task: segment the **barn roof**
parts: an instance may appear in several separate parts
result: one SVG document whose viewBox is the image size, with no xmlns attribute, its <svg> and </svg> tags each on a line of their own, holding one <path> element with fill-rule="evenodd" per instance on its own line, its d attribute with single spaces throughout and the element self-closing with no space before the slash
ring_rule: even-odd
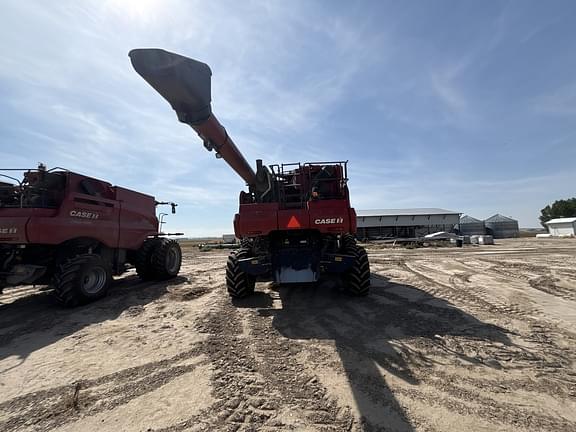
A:
<svg viewBox="0 0 576 432">
<path fill-rule="evenodd" d="M 496 214 L 486 219 L 485 222 L 517 222 L 516 220 L 506 216 L 500 214 Z"/>
<path fill-rule="evenodd" d="M 571 217 L 567 218 L 558 218 L 552 219 L 544 223 L 547 224 L 566 223 L 572 223 L 576 222 L 576 217 Z"/>
<path fill-rule="evenodd" d="M 449 210 L 442 209 L 438 208 L 413 208 L 409 209 L 383 209 L 361 210 L 356 210 L 357 216 L 361 217 L 380 216 L 399 216 L 428 215 L 460 215 L 461 213 Z"/>
<path fill-rule="evenodd" d="M 475 218 L 468 215 L 467 215 L 460 217 L 460 224 L 479 224 L 484 223 L 480 220 Z"/>
</svg>

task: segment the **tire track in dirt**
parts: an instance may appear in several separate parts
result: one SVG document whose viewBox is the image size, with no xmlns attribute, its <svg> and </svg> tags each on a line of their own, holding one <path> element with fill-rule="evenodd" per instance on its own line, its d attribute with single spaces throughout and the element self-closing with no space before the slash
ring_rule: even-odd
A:
<svg viewBox="0 0 576 432">
<path fill-rule="evenodd" d="M 508 378 L 504 376 L 500 376 L 496 379 L 476 378 L 469 375 L 460 375 L 458 378 L 458 385 L 476 388 L 481 394 L 492 393 L 500 393 L 504 391 L 508 391 L 512 392 L 520 390 L 537 394 L 546 394 L 556 398 L 562 398 L 569 399 L 574 396 L 574 389 L 571 383 L 567 382 L 560 386 L 556 380 L 551 380 L 546 377 L 541 377 L 537 379 L 532 377 L 514 378 Z M 454 375 L 441 370 L 435 369 L 421 371 L 422 375 L 420 377 L 424 382 L 431 378 L 438 381 L 453 384 Z"/>
<path fill-rule="evenodd" d="M 510 403 L 503 403 L 488 397 L 491 389 L 501 388 L 496 384 L 490 387 L 484 381 L 468 382 L 474 384 L 473 389 L 464 388 L 457 384 L 460 376 L 444 374 L 442 379 L 438 379 L 437 368 L 427 357 L 441 355 L 462 358 L 466 358 L 465 351 L 476 351 L 481 353 L 483 359 L 513 360 L 514 365 L 524 364 L 524 368 L 533 367 L 536 362 L 544 362 L 543 358 L 519 347 L 500 342 L 498 334 L 501 330 L 488 324 L 476 323 L 461 312 L 429 304 L 429 298 L 423 298 L 418 301 L 412 301 L 384 290 L 373 290 L 371 296 L 394 300 L 396 304 L 388 309 L 382 309 L 382 317 L 370 322 L 369 326 L 364 327 L 363 323 L 369 311 L 358 306 L 358 311 L 353 307 L 338 311 L 333 317 L 322 315 L 321 328 L 330 329 L 330 334 L 340 334 L 339 344 L 360 362 L 367 359 L 372 359 L 408 383 L 416 383 L 439 391 L 432 394 L 430 390 L 419 390 L 412 385 L 405 386 L 397 385 L 389 389 L 392 393 L 439 407 L 464 416 L 474 415 L 481 419 L 490 419 L 491 423 L 525 427 L 529 430 L 570 430 L 575 425 L 564 419 L 534 413 Z M 376 328 L 385 328 L 389 322 L 401 326 L 406 334 L 411 336 L 395 342 L 397 352 L 393 354 L 378 354 L 364 344 L 361 335 Z M 383 407 L 391 408 L 382 398 L 381 392 L 373 376 L 358 367 L 347 371 L 349 380 L 357 389 Z M 432 426 L 408 408 L 414 404 L 391 407 L 397 414 L 418 425 L 418 430 L 431 430 Z M 561 390 L 556 389 L 555 395 L 570 398 L 568 385 Z M 493 367 L 484 365 L 482 361 L 472 362 L 473 358 L 466 359 L 476 368 Z M 350 336 L 344 336 L 351 331 L 341 323 L 357 323 Z M 375 425 L 366 424 L 368 430 Z M 437 333 L 446 335 L 437 338 Z M 413 315 L 415 319 L 407 319 Z"/>
<path fill-rule="evenodd" d="M 418 338 L 413 350 L 421 352 L 422 356 L 432 355 L 444 351 L 447 355 L 456 356 L 483 368 L 485 363 L 506 369 L 536 369 L 540 375 L 537 384 L 532 377 L 527 377 L 525 381 L 517 380 L 505 384 L 512 388 L 543 392 L 556 396 L 568 398 L 575 394 L 574 384 L 575 379 L 571 370 L 573 359 L 571 351 L 557 345 L 544 325 L 533 322 L 528 336 L 523 337 L 539 345 L 537 350 L 529 350 L 509 341 L 500 340 L 499 332 L 503 330 L 489 324 L 473 325 L 464 326 L 460 314 L 451 310 L 428 305 L 425 301 L 402 305 L 401 299 L 391 293 L 384 293 L 386 297 L 393 298 L 399 303 L 399 307 L 413 308 L 427 316 L 435 316 L 434 320 L 415 319 L 409 326 L 422 326 L 435 336 L 431 338 Z M 418 372 L 417 378 L 424 381 L 426 376 L 437 376 L 443 373 L 433 368 L 421 367 L 425 362 L 409 362 L 409 356 L 406 361 Z M 469 384 L 477 388 L 480 400 L 488 385 L 484 380 L 475 381 L 469 380 Z M 442 336 L 445 327 L 443 322 L 450 327 L 459 329 L 454 334 L 446 333 Z M 451 382 L 453 377 L 445 374 L 441 383 Z M 412 333 L 425 335 L 422 329 L 415 328 Z M 481 359 L 477 362 L 470 362 L 477 356 Z M 491 387 L 497 387 L 503 383 L 499 382 Z M 558 378 L 562 381 L 561 386 L 557 382 Z M 550 380 L 557 383 L 550 385 Z M 541 339 L 542 335 L 547 336 Z"/>
<path fill-rule="evenodd" d="M 278 407 L 278 396 L 266 391 L 266 384 L 257 371 L 256 363 L 247 346 L 248 344 L 242 334 L 242 324 L 236 311 L 222 299 L 219 299 L 217 309 L 197 321 L 196 328 L 202 333 L 207 335 L 204 352 L 216 369 L 211 379 L 213 388 L 212 393 L 217 400 L 212 406 L 187 420 L 160 430 L 164 431 L 199 430 L 228 430 L 233 431 L 260 427 L 271 418 Z"/>
<path fill-rule="evenodd" d="M 93 379 L 79 379 L 70 384 L 30 393 L 0 403 L 0 431 L 10 431 L 25 428 L 32 430 L 47 430 L 124 405 L 136 398 L 154 391 L 181 376 L 192 372 L 199 366 L 206 364 L 206 360 L 198 360 L 205 350 L 202 342 L 190 350 L 186 350 L 170 358 L 150 363 Z M 74 311 L 59 308 L 56 312 L 45 304 L 31 305 L 38 310 L 36 315 L 25 316 L 24 320 L 8 327 L 8 331 L 0 335 L 0 347 L 13 343 L 19 338 L 33 335 L 37 339 L 41 339 L 41 334 L 52 329 L 60 329 L 62 337 L 69 334 L 75 337 L 77 332 L 89 326 L 91 320 L 82 321 L 83 316 L 105 311 L 101 319 L 116 319 L 121 316 L 132 318 L 144 312 L 144 304 L 150 303 L 158 311 L 166 309 L 167 305 L 198 298 L 215 288 L 198 289 L 182 277 L 164 283 L 140 281 L 134 276 L 118 280 L 106 299 L 83 308 L 85 313 L 81 315 Z M 14 321 L 24 307 L 29 308 L 31 300 L 26 299 L 24 305 L 7 306 L 6 322 Z M 182 309 L 167 309 L 163 315 L 182 315 Z M 55 341 L 61 336 L 56 336 Z"/>
<path fill-rule="evenodd" d="M 571 271 L 564 269 L 552 269 L 551 266 L 545 266 L 506 261 L 507 260 L 498 260 L 498 261 L 486 259 L 480 260 L 491 264 L 490 271 L 514 279 L 522 279 L 528 282 L 531 287 L 538 290 L 567 300 L 576 301 L 576 289 L 572 290 L 560 286 L 556 284 L 557 279 L 553 275 L 554 272 L 573 278 L 576 275 Z"/>
<path fill-rule="evenodd" d="M 423 282 L 422 289 L 435 295 L 449 300 L 461 306 L 472 306 L 476 311 L 489 312 L 496 319 L 511 316 L 528 324 L 530 330 L 516 335 L 537 348 L 527 349 L 515 344 L 507 346 L 494 346 L 484 343 L 470 345 L 470 341 L 454 340 L 454 338 L 443 338 L 443 344 L 450 345 L 449 350 L 454 351 L 453 345 L 456 344 L 456 352 L 470 351 L 474 352 L 483 351 L 485 357 L 497 359 L 500 363 L 514 365 L 509 367 L 534 371 L 537 375 L 527 378 L 526 382 L 514 382 L 515 387 L 551 394 L 568 398 L 576 395 L 576 379 L 573 372 L 574 356 L 572 350 L 565 344 L 570 340 L 573 347 L 576 343 L 576 339 L 573 334 L 548 321 L 541 311 L 537 311 L 522 304 L 516 305 L 495 300 L 492 293 L 488 293 L 476 284 L 469 288 L 474 290 L 474 295 L 454 291 L 459 290 L 464 291 L 475 269 L 459 262 L 461 266 L 469 267 L 465 272 L 449 277 L 450 285 L 440 282 L 406 264 L 400 266 Z M 555 424 L 548 419 L 541 419 L 540 427 Z M 478 383 L 479 393 L 477 398 L 481 399 L 482 383 Z M 504 274 L 511 279 L 514 274 Z M 561 424 L 557 427 L 569 427 Z M 536 384 L 531 380 L 536 378 Z M 553 430 L 555 426 L 549 426 Z"/>
<path fill-rule="evenodd" d="M 65 309 L 55 303 L 50 297 L 48 292 L 31 297 L 21 299 L 22 303 L 5 305 L 0 321 L 0 326 L 13 327 L 12 331 L 0 334 L 0 347 L 7 345 L 18 338 L 31 333 L 44 331 L 51 328 L 65 327 L 71 315 L 75 314 L 74 309 Z M 109 292 L 107 297 L 96 303 L 86 306 L 84 310 L 88 312 L 95 309 L 107 310 L 110 317 L 118 316 L 134 302 L 134 297 L 140 298 L 144 301 L 159 298 L 168 292 L 167 288 L 187 280 L 181 276 L 175 279 L 162 283 L 148 281 L 143 283 L 134 275 L 115 281 Z M 20 318 L 21 312 L 25 317 Z"/>
<path fill-rule="evenodd" d="M 106 298 L 95 303 L 84 307 L 85 312 L 91 313 L 96 310 L 105 310 L 109 319 L 114 318 L 131 308 L 160 299 L 165 295 L 169 300 L 184 301 L 193 300 L 207 294 L 215 289 L 217 285 L 213 284 L 210 278 L 203 277 L 224 268 L 222 262 L 209 263 L 205 268 L 197 269 L 190 273 L 184 272 L 177 278 L 165 282 L 141 281 L 133 272 L 114 281 Z M 25 335 L 53 328 L 60 328 L 67 332 L 66 327 L 71 327 L 70 331 L 87 326 L 90 323 L 81 324 L 81 319 L 72 318 L 74 325 L 69 325 L 70 316 L 74 317 L 74 309 L 65 309 L 55 303 L 47 291 L 32 291 L 25 289 L 33 294 L 18 299 L 18 303 L 14 303 L 0 306 L 0 347 L 5 346 Z"/>
<path fill-rule="evenodd" d="M 527 301 L 520 296 L 514 296 L 517 305 L 508 299 L 502 300 L 494 297 L 494 293 L 488 293 L 480 284 L 475 284 L 468 289 L 462 286 L 462 280 L 454 275 L 449 277 L 450 285 L 441 282 L 417 270 L 404 261 L 402 268 L 414 275 L 425 283 L 420 286 L 421 289 L 441 298 L 444 298 L 457 305 L 467 306 L 484 313 L 489 312 L 494 318 L 511 317 L 528 323 L 531 329 L 530 334 L 524 336 L 524 339 L 546 346 L 546 350 L 552 350 L 557 358 L 565 359 L 569 356 L 570 350 L 559 346 L 554 340 L 565 339 L 576 344 L 576 335 L 561 328 L 549 321 L 548 317 L 539 309 L 526 305 Z M 470 269 L 466 274 L 474 273 L 474 268 L 460 262 L 460 264 Z M 509 278 L 514 278 L 514 274 L 505 274 Z M 557 335 L 554 339 L 550 335 Z M 474 293 L 470 292 L 473 288 Z"/>
<path fill-rule="evenodd" d="M 530 326 L 530 333 L 522 338 L 528 341 L 535 343 L 543 347 L 547 355 L 540 357 L 552 356 L 551 360 L 541 360 L 538 368 L 558 369 L 553 365 L 560 364 L 567 366 L 573 361 L 570 349 L 559 345 L 556 341 L 562 340 L 569 341 L 576 345 L 576 334 L 569 332 L 550 321 L 548 316 L 540 309 L 527 306 L 528 300 L 517 294 L 513 299 L 517 304 L 509 304 L 513 316 L 519 317 Z M 541 279 L 548 280 L 550 273 L 549 267 L 515 262 L 511 263 L 505 260 L 496 261 L 485 259 L 478 259 L 478 261 L 491 265 L 486 271 L 495 273 L 513 280 L 522 279 L 526 281 L 534 288 L 544 292 L 542 285 L 538 283 Z M 564 290 L 566 291 L 546 292 L 566 300 L 573 300 L 574 291 Z M 476 283 L 472 288 L 478 292 L 483 293 L 482 297 L 488 300 L 493 296 Z M 539 271 L 546 274 L 542 276 L 538 276 Z M 532 273 L 533 277 L 529 276 L 525 272 Z M 510 267 L 518 270 L 511 272 Z M 456 281 L 453 275 L 450 281 Z M 525 311 L 530 315 L 524 315 Z M 555 374 L 561 371 L 555 370 Z M 459 285 L 455 282 L 454 287 Z M 460 264 L 466 266 L 461 261 Z"/>
<path fill-rule="evenodd" d="M 342 316 L 336 316 L 330 320 L 324 317 L 320 320 L 323 328 L 330 329 L 330 334 L 340 334 L 336 342 L 339 359 L 336 366 L 333 370 L 345 376 L 354 393 L 356 399 L 369 400 L 371 405 L 370 409 L 386 410 L 387 423 L 391 430 L 413 430 L 413 425 L 418 425 L 418 430 L 426 432 L 434 432 L 434 428 L 427 419 L 397 400 L 395 391 L 376 368 L 376 364 L 388 371 L 392 371 L 395 376 L 400 377 L 407 382 L 414 383 L 418 381 L 413 374 L 413 367 L 417 364 L 421 366 L 432 366 L 430 362 L 416 351 L 410 349 L 409 344 L 403 344 L 401 352 L 382 354 L 367 346 L 358 338 L 346 337 L 341 327 L 338 323 L 342 321 Z M 359 430 L 370 431 L 385 430 L 382 425 L 372 421 L 360 410 Z M 357 332 L 362 333 L 362 315 L 352 316 L 353 321 L 358 323 Z M 364 369 L 361 365 L 367 363 L 373 366 Z M 358 367 L 351 367 L 352 363 Z"/>
<path fill-rule="evenodd" d="M 457 305 L 464 305 L 482 313 L 489 312 L 494 318 L 509 317 L 538 325 L 533 332 L 540 333 L 542 322 L 546 322 L 546 332 L 552 332 L 561 335 L 569 340 L 576 342 L 576 335 L 561 328 L 549 321 L 541 309 L 536 307 L 521 295 L 516 295 L 513 299 L 500 297 L 496 297 L 494 292 L 489 292 L 477 283 L 467 287 L 462 285 L 468 285 L 462 279 L 454 275 L 449 276 L 448 283 L 444 283 L 414 268 L 419 262 L 409 264 L 405 262 L 401 267 L 425 283 L 420 285 L 422 289 L 434 295 L 444 298 Z M 465 273 L 468 277 L 474 271 L 473 267 Z M 459 264 L 468 267 L 463 262 Z M 511 275 L 506 276 L 513 279 Z M 430 268 L 424 264 L 427 269 Z"/>
<path fill-rule="evenodd" d="M 498 430 L 498 425 L 507 425 L 515 428 L 520 427 L 530 431 L 572 432 L 576 424 L 565 419 L 550 415 L 539 415 L 530 410 L 520 409 L 515 405 L 482 397 L 479 393 L 467 392 L 461 388 L 446 385 L 441 388 L 448 393 L 449 397 L 439 395 L 437 391 L 431 392 L 425 392 L 415 389 L 400 388 L 396 390 L 398 394 L 407 396 L 433 407 L 445 408 L 447 411 L 457 413 L 463 417 L 474 416 L 481 420 L 489 422 L 493 430 Z"/>
<path fill-rule="evenodd" d="M 416 401 L 467 417 L 473 416 L 484 421 L 488 420 L 494 428 L 498 425 L 506 425 L 514 427 L 521 427 L 532 430 L 558 432 L 562 431 L 571 432 L 576 427 L 576 423 L 551 415 L 536 414 L 532 411 L 520 408 L 516 404 L 499 401 L 486 396 L 491 393 L 492 389 L 481 381 L 474 382 L 475 388 L 471 390 L 453 383 L 455 376 L 438 373 L 434 372 L 418 374 L 417 377 L 420 384 L 430 386 L 431 390 L 421 390 L 415 387 L 395 386 L 391 389 L 394 394 Z M 371 377 L 358 369 L 354 371 L 350 378 L 367 394 L 372 394 L 374 389 Z M 419 430 L 431 430 L 430 426 L 419 425 Z M 502 386 L 496 386 L 500 392 Z"/>
<path fill-rule="evenodd" d="M 523 319 L 537 311 L 533 310 L 522 310 L 514 306 L 509 303 L 505 303 L 488 295 L 485 290 L 479 289 L 476 285 L 474 293 L 468 290 L 459 288 L 458 279 L 453 276 L 449 276 L 449 283 L 444 283 L 434 278 L 428 276 L 424 273 L 414 268 L 414 264 L 409 264 L 405 262 L 400 267 L 418 278 L 421 281 L 425 283 L 418 287 L 433 295 L 447 300 L 459 306 L 464 305 L 485 313 L 488 312 L 494 315 L 510 314 Z"/>
<path fill-rule="evenodd" d="M 134 399 L 157 389 L 180 376 L 190 372 L 199 366 L 206 364 L 206 360 L 202 360 L 200 356 L 204 350 L 202 344 L 190 349 L 171 358 L 120 371 L 94 379 L 77 381 L 71 384 L 31 393 L 0 403 L 0 417 L 7 419 L 0 422 L 0 430 L 6 432 L 17 431 L 24 427 L 34 430 L 50 430 L 56 427 L 123 405 Z M 195 358 L 196 362 L 188 362 Z"/>
<path fill-rule="evenodd" d="M 474 389 L 465 388 L 457 384 L 464 377 L 443 373 L 433 367 L 425 367 L 422 361 L 412 362 L 408 356 L 405 360 L 419 384 L 437 389 L 438 392 L 421 391 L 417 388 L 398 386 L 393 388 L 394 393 L 419 400 L 465 416 L 474 415 L 481 419 L 488 419 L 493 423 L 526 428 L 530 430 L 571 431 L 576 425 L 568 420 L 549 415 L 536 414 L 511 403 L 504 403 L 486 396 L 493 391 L 501 391 L 504 384 L 516 389 L 529 390 L 539 393 L 546 393 L 568 399 L 574 396 L 574 388 L 569 374 L 564 374 L 563 370 L 570 370 L 572 363 L 569 353 L 555 346 L 540 346 L 541 351 L 547 351 L 547 357 L 539 351 L 535 353 L 512 344 L 507 345 L 496 341 L 491 342 L 490 338 L 478 339 L 476 328 L 471 328 L 470 336 L 466 337 L 467 331 L 462 331 L 462 335 L 446 335 L 442 337 L 427 339 L 418 338 L 414 351 L 420 350 L 424 356 L 434 355 L 434 351 L 441 351 L 445 349 L 448 354 L 455 354 L 469 352 L 481 352 L 483 358 L 489 359 L 492 366 L 493 359 L 500 359 L 494 365 L 501 369 L 500 363 L 511 362 L 515 368 L 536 369 L 541 371 L 542 375 L 536 382 L 529 378 L 512 382 L 501 382 L 490 384 L 483 380 L 467 380 L 467 384 Z M 460 327 L 457 317 L 446 314 L 443 309 L 417 302 L 403 304 L 399 297 L 392 295 L 400 308 L 412 308 L 429 316 L 433 314 L 438 317 L 445 316 L 447 321 L 454 327 Z M 362 371 L 355 371 L 360 376 L 353 378 L 354 382 L 366 386 L 365 391 L 369 391 L 371 387 L 368 377 L 362 377 Z M 432 322 L 421 323 L 433 332 L 441 333 L 442 326 Z M 558 378 L 565 383 L 558 386 Z M 384 296 L 390 298 L 392 293 L 385 293 Z M 489 367 L 481 364 L 473 367 Z M 490 331 L 490 326 L 481 331 Z M 551 356 L 550 349 L 556 351 Z M 382 295 L 376 291 L 373 295 Z M 413 333 L 420 333 L 417 328 Z M 358 354 L 362 350 L 355 349 Z"/>
<path fill-rule="evenodd" d="M 301 350 L 291 355 L 300 360 L 293 366 L 315 376 L 320 368 L 319 380 L 323 376 L 338 376 L 337 380 L 350 389 L 351 394 L 343 396 L 346 401 L 342 406 L 350 403 L 349 398 L 354 397 L 355 414 L 354 430 L 369 431 L 386 430 L 413 431 L 416 424 L 421 431 L 434 431 L 428 420 L 416 411 L 411 411 L 397 400 L 379 369 L 381 367 L 409 382 L 414 381 L 410 369 L 406 367 L 405 358 L 410 357 L 411 361 L 429 365 L 419 353 L 405 344 L 400 352 L 395 351 L 387 342 L 382 340 L 382 330 L 393 322 L 400 326 L 413 322 L 419 328 L 413 332 L 418 334 L 426 325 L 421 326 L 403 307 L 389 304 L 385 308 L 372 297 L 380 294 L 382 290 L 373 290 L 369 298 L 356 298 L 340 293 L 328 284 L 312 288 L 279 288 L 283 309 L 273 309 L 268 311 L 274 318 L 272 325 L 288 341 L 296 340 Z M 361 389 L 354 380 L 355 369 L 363 369 L 367 374 L 367 385 Z M 263 334 L 267 336 L 269 326 L 258 317 L 253 317 L 256 321 L 254 325 L 263 326 Z M 286 358 L 280 357 L 276 363 L 283 363 Z M 319 350 L 319 343 L 325 349 Z M 450 310 L 442 309 L 449 314 Z"/>
<path fill-rule="evenodd" d="M 218 310 L 200 319 L 197 324 L 198 330 L 208 335 L 204 352 L 216 368 L 212 378 L 213 396 L 218 400 L 211 407 L 183 422 L 157 431 L 170 432 L 186 430 L 218 431 L 248 431 L 259 430 L 276 431 L 313 426 L 316 431 L 343 431 L 351 429 L 353 419 L 348 410 L 339 407 L 315 377 L 302 372 L 304 368 L 296 360 L 296 354 L 302 349 L 297 343 L 281 338 L 271 325 L 271 318 L 257 315 L 255 311 L 236 309 L 226 297 L 218 301 Z"/>
<path fill-rule="evenodd" d="M 263 368 L 263 376 L 270 382 L 284 395 L 283 402 L 294 409 L 304 409 L 306 420 L 318 430 L 331 431 L 351 430 L 353 419 L 348 408 L 341 408 L 333 398 L 329 396 L 326 389 L 320 384 L 315 376 L 307 373 L 305 367 L 297 361 L 297 355 L 305 348 L 299 343 L 281 336 L 278 331 L 272 327 L 272 318 L 265 317 L 251 313 L 248 318 L 251 333 L 256 343 L 251 347 Z"/>
<path fill-rule="evenodd" d="M 559 297 L 566 300 L 572 301 L 576 301 L 576 291 L 567 289 L 560 286 L 555 283 L 559 281 L 550 274 L 533 278 L 528 281 L 531 287 L 535 289 L 554 296 Z"/>
</svg>

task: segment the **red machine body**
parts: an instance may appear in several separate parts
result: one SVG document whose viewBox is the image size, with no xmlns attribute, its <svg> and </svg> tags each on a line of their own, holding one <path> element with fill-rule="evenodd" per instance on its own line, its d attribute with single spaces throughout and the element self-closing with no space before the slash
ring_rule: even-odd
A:
<svg viewBox="0 0 576 432">
<path fill-rule="evenodd" d="M 12 169 L 0 170 L 0 262 L 0 294 L 4 287 L 31 284 L 53 284 L 57 298 L 68 307 L 94 300 L 105 295 L 112 277 L 123 273 L 129 264 L 135 265 L 143 279 L 162 279 L 176 276 L 180 268 L 181 254 L 179 246 L 175 241 L 160 237 L 159 221 L 156 215 L 156 200 L 151 196 L 113 185 L 107 182 L 61 169 L 48 170 L 41 164 L 38 169 L 22 170 Z M 12 173 L 24 171 L 23 180 L 14 177 Z M 153 258 L 158 260 L 151 270 Z"/>
<path fill-rule="evenodd" d="M 55 178 L 60 178 L 61 187 L 43 191 L 45 195 L 38 191 L 37 199 L 46 201 L 46 207 L 30 207 L 31 203 L 20 207 L 18 202 L 11 206 L 5 201 L 0 211 L 0 242 L 6 244 L 22 244 L 31 243 L 49 245 L 57 245 L 76 238 L 91 238 L 110 248 L 137 249 L 147 237 L 158 233 L 158 220 L 156 216 L 154 197 L 110 184 L 104 181 L 67 171 L 53 171 L 46 174 Z M 36 173 L 30 170 L 28 177 Z"/>
<path fill-rule="evenodd" d="M 234 229 L 236 237 L 240 238 L 267 235 L 274 231 L 285 230 L 292 230 L 313 229 L 323 234 L 331 234 L 350 233 L 356 231 L 356 212 L 340 200 L 331 200 L 320 202 L 309 201 L 304 209 L 281 209 L 280 203 L 262 203 L 240 204 L 239 213 L 234 216 Z"/>
<path fill-rule="evenodd" d="M 237 238 L 265 236 L 275 231 L 290 230 L 315 230 L 322 234 L 333 234 L 354 233 L 356 229 L 356 214 L 349 202 L 348 189 L 346 185 L 345 162 L 323 162 L 321 163 L 293 164 L 277 166 L 272 166 L 273 170 L 274 181 L 278 190 L 276 202 L 265 203 L 251 202 L 243 192 L 240 196 L 239 212 L 234 219 L 234 228 Z M 335 167 L 335 173 L 324 193 L 316 192 L 317 196 L 312 195 L 314 179 L 321 171 L 322 167 Z"/>
</svg>

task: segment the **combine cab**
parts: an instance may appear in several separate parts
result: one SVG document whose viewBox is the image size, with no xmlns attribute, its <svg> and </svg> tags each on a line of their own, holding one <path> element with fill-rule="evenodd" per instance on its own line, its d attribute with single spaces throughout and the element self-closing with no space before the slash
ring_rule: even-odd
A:
<svg viewBox="0 0 576 432">
<path fill-rule="evenodd" d="M 172 278 L 178 274 L 181 262 L 181 250 L 176 241 L 161 237 L 155 212 L 156 202 L 154 197 L 112 185 L 106 182 L 61 169 L 48 170 L 41 164 L 38 169 L 22 170 L 0 170 L 0 283 L 0 291 L 9 286 L 37 284 L 52 286 L 57 299 L 65 306 L 75 306 L 106 296 L 113 275 L 125 273 L 129 263 L 135 265 L 140 278 L 147 280 Z M 13 175 L 24 171 L 22 181 Z"/>
<path fill-rule="evenodd" d="M 202 139 L 204 147 L 226 161 L 230 166 L 247 184 L 249 190 L 240 192 L 239 210 L 234 219 L 235 236 L 241 239 L 242 248 L 231 253 L 227 263 L 226 278 L 228 293 L 236 299 L 253 293 L 256 280 L 270 280 L 283 284 L 316 282 L 323 273 L 339 273 L 344 280 L 346 288 L 354 295 L 367 295 L 370 284 L 370 268 L 365 250 L 357 245 L 354 236 L 356 228 L 356 213 L 350 205 L 346 162 L 326 162 L 285 164 L 265 166 L 260 159 L 256 161 L 256 172 L 247 162 L 211 110 L 211 71 L 207 64 L 159 49 L 139 49 L 129 52 L 134 69 L 171 104 L 180 121 L 191 126 Z"/>
</svg>

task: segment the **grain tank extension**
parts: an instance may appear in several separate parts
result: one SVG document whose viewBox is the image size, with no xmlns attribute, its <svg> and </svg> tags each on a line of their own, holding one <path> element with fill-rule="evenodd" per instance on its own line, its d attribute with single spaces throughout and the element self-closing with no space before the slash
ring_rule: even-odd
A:
<svg viewBox="0 0 576 432">
<path fill-rule="evenodd" d="M 239 210 L 234 219 L 235 236 L 241 239 L 242 247 L 230 254 L 227 265 L 226 282 L 229 295 L 238 299 L 253 293 L 256 280 L 270 280 L 283 284 L 316 282 L 323 273 L 340 274 L 348 291 L 356 295 L 367 295 L 370 284 L 370 268 L 365 250 L 357 245 L 353 235 L 356 229 L 356 213 L 350 205 L 347 183 L 347 161 L 276 164 L 267 166 L 257 159 L 255 171 L 248 163 L 213 113 L 211 107 L 211 71 L 208 65 L 189 58 L 159 49 L 135 49 L 129 55 L 135 70 L 161 95 L 170 103 L 180 121 L 189 125 L 197 132 L 205 147 L 224 160 L 247 184 L 249 190 L 240 192 Z"/>
</svg>

